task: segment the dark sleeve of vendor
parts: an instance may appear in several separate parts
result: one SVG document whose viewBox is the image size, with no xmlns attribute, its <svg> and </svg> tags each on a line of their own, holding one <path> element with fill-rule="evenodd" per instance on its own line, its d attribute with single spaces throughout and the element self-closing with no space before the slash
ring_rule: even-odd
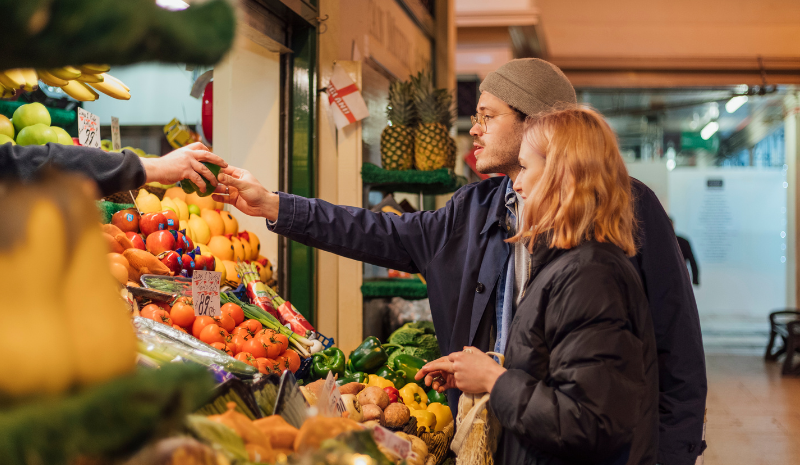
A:
<svg viewBox="0 0 800 465">
<path fill-rule="evenodd" d="M 21 146 L 8 143 L 0 145 L 0 174 L 1 178 L 30 179 L 41 169 L 48 166 L 83 174 L 96 182 L 103 197 L 114 193 L 137 188 L 145 183 L 146 175 L 138 156 L 131 151 L 115 152 L 105 152 L 99 149 L 77 146 L 66 146 L 52 143 L 42 146 Z"/>
</svg>

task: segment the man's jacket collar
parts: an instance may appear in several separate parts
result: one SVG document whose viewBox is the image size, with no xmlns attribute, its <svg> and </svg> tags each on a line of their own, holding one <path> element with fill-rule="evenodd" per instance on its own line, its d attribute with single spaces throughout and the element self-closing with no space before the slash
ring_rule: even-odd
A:
<svg viewBox="0 0 800 465">
<path fill-rule="evenodd" d="M 507 212 L 506 207 L 506 199 L 504 194 L 510 186 L 511 181 L 509 177 L 505 175 L 504 179 L 497 189 L 502 194 L 493 196 L 487 215 L 486 221 L 481 231 L 481 234 L 485 234 L 492 226 L 504 227 Z"/>
</svg>

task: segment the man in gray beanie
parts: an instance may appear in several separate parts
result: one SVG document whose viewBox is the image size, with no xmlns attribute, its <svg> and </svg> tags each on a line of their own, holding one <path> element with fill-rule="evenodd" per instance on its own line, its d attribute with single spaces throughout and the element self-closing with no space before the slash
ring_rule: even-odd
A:
<svg viewBox="0 0 800 465">
<path fill-rule="evenodd" d="M 422 273 L 427 281 L 432 315 L 441 352 L 445 356 L 471 345 L 482 351 L 505 351 L 505 338 L 530 270 L 529 256 L 523 250 L 504 241 L 514 235 L 522 205 L 511 187 L 519 171 L 518 158 L 526 118 L 557 107 L 576 104 L 576 95 L 569 81 L 557 67 L 540 59 L 512 60 L 487 76 L 480 88 L 482 92 L 470 132 L 474 138 L 478 171 L 507 174 L 463 187 L 439 210 L 397 215 L 344 206 L 336 206 L 319 199 L 310 199 L 265 189 L 248 171 L 229 166 L 223 170 L 217 192 L 227 192 L 228 196 L 215 196 L 215 200 L 232 204 L 247 214 L 266 217 L 269 229 L 298 242 L 353 259 L 412 273 Z M 635 458 L 637 464 L 690 465 L 702 450 L 701 439 L 706 387 L 704 361 L 697 314 L 690 283 L 667 217 L 654 194 L 640 182 L 634 182 L 636 212 L 642 232 L 640 253 L 632 259 L 651 301 L 659 353 L 661 430 L 658 460 L 653 449 Z M 455 416 L 460 394 L 451 375 L 441 371 L 432 384 L 447 386 L 449 403 Z"/>
</svg>

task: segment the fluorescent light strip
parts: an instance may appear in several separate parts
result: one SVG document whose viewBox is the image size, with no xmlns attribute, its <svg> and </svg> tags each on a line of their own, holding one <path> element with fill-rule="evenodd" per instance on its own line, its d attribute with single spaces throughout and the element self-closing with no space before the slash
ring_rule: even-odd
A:
<svg viewBox="0 0 800 465">
<path fill-rule="evenodd" d="M 725 108 L 728 113 L 733 113 L 741 107 L 745 103 L 749 100 L 747 96 L 737 96 L 732 98 L 725 104 Z"/>
<path fill-rule="evenodd" d="M 160 7 L 168 10 L 175 11 L 184 10 L 188 8 L 189 4 L 181 0 L 156 0 L 156 4 Z"/>
<path fill-rule="evenodd" d="M 707 140 L 713 136 L 719 129 L 719 125 L 717 121 L 712 121 L 707 124 L 701 131 L 701 136 L 703 140 Z"/>
</svg>

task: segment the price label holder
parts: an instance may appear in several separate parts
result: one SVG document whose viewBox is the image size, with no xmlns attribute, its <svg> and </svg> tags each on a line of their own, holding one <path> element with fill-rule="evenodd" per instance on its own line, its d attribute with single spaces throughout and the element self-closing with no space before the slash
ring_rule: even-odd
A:
<svg viewBox="0 0 800 465">
<path fill-rule="evenodd" d="M 339 388 L 336 384 L 332 372 L 329 372 L 321 392 L 322 394 L 322 402 L 318 403 L 320 408 L 320 412 L 323 416 L 332 417 L 341 417 L 346 410 Z"/>
<path fill-rule="evenodd" d="M 77 108 L 78 122 L 79 142 L 82 146 L 98 148 L 101 148 L 100 126 L 98 116 L 87 111 L 82 108 Z"/>
<path fill-rule="evenodd" d="M 192 277 L 192 292 L 195 316 L 206 316 L 217 317 L 221 315 L 220 306 L 220 286 L 221 272 L 194 270 Z"/>
<path fill-rule="evenodd" d="M 111 116 L 111 130 L 112 150 L 121 150 L 121 140 L 120 131 L 119 118 Z"/>
<path fill-rule="evenodd" d="M 382 446 L 390 451 L 400 458 L 405 459 L 413 458 L 415 454 L 412 450 L 412 446 L 410 442 L 397 436 L 392 431 L 377 425 L 372 431 L 373 437 L 376 443 Z"/>
</svg>

